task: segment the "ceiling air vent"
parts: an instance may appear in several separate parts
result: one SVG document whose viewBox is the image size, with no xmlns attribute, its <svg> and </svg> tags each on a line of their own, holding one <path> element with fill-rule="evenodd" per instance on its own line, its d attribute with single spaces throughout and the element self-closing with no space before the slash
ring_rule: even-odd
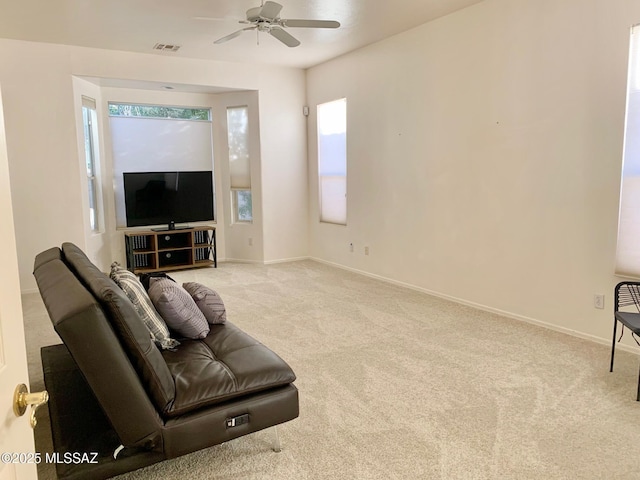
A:
<svg viewBox="0 0 640 480">
<path fill-rule="evenodd" d="M 153 49 L 163 51 L 168 51 L 175 52 L 179 50 L 181 46 L 177 45 L 167 44 L 158 43 L 154 45 Z"/>
</svg>

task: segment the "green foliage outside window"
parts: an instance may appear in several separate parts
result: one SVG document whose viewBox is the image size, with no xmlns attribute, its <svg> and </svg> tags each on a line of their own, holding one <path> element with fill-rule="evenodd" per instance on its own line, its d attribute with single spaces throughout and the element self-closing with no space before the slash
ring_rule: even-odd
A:
<svg viewBox="0 0 640 480">
<path fill-rule="evenodd" d="M 174 107 L 150 105 L 118 104 L 109 103 L 109 116 L 134 117 L 156 118 L 171 119 L 202 120 L 210 121 L 210 109 L 190 108 Z"/>
<path fill-rule="evenodd" d="M 252 222 L 253 219 L 252 214 L 252 203 L 251 190 L 236 190 L 237 200 L 237 221 L 242 222 Z"/>
</svg>

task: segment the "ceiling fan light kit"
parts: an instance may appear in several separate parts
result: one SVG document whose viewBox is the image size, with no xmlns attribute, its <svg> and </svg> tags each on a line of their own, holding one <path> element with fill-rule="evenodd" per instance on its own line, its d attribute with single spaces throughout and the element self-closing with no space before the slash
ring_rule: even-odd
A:
<svg viewBox="0 0 640 480">
<path fill-rule="evenodd" d="M 289 47 L 297 47 L 301 42 L 285 30 L 285 28 L 336 28 L 340 27 L 340 22 L 332 20 L 283 19 L 279 15 L 283 6 L 273 1 L 266 1 L 259 7 L 249 9 L 246 13 L 246 20 L 239 21 L 239 23 L 250 24 L 251 26 L 240 29 L 215 41 L 214 44 L 221 44 L 240 36 L 244 31 L 255 30 L 258 32 L 266 32 L 284 44 Z"/>
</svg>

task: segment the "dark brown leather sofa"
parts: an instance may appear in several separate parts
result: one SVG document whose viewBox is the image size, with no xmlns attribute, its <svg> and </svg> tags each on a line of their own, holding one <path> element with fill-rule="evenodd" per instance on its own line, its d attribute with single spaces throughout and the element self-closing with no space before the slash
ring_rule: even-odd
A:
<svg viewBox="0 0 640 480">
<path fill-rule="evenodd" d="M 182 455 L 294 419 L 299 413 L 297 388 L 292 384 L 296 377 L 290 367 L 276 354 L 229 322 L 212 326 L 207 338 L 199 340 L 183 340 L 174 351 L 158 349 L 127 296 L 110 278 L 96 267 L 77 246 L 66 242 L 61 248 L 52 248 L 37 255 L 34 266 L 35 278 L 52 322 L 77 367 L 125 451 L 148 453 L 142 462 L 132 462 L 133 468 Z M 128 470 L 125 453 L 121 467 L 116 459 L 104 472 L 93 472 L 90 478 L 104 478 Z"/>
</svg>

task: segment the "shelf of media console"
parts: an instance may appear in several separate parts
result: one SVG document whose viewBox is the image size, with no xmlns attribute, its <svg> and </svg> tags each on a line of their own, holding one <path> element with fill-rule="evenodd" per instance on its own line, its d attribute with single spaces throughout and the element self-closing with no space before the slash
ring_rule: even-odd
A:
<svg viewBox="0 0 640 480">
<path fill-rule="evenodd" d="M 171 230 L 133 230 L 124 232 L 127 268 L 134 273 L 139 274 L 210 266 L 217 267 L 216 242 L 215 226 L 198 226 Z"/>
</svg>

